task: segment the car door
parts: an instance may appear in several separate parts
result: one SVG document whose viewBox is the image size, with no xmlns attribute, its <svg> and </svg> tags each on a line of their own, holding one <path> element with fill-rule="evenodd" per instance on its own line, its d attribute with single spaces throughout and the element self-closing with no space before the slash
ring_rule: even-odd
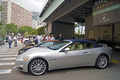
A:
<svg viewBox="0 0 120 80">
<path fill-rule="evenodd" d="M 88 63 L 89 51 L 90 50 L 82 49 L 78 49 L 76 48 L 75 50 L 75 47 L 71 47 L 71 49 L 70 50 L 66 50 L 66 48 L 68 48 L 70 46 L 72 46 L 76 44 L 74 43 L 72 44 L 71 44 L 62 51 L 60 53 L 59 51 L 58 58 L 58 64 L 59 68 L 71 67 L 83 65 Z"/>
</svg>

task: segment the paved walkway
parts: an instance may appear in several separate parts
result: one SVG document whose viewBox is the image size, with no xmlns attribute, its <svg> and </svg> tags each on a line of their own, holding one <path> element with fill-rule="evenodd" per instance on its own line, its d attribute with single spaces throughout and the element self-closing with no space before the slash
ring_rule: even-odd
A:
<svg viewBox="0 0 120 80">
<path fill-rule="evenodd" d="M 8 43 L 5 43 L 5 45 L 1 45 L 0 48 L 0 72 L 1 76 L 3 74 L 10 74 L 12 72 L 14 65 L 15 67 L 15 62 L 16 58 L 18 55 L 18 50 L 24 46 L 24 44 L 19 41 L 18 42 L 18 46 L 16 47 L 14 47 L 14 41 L 12 44 L 12 48 L 9 48 L 9 47 Z"/>
</svg>

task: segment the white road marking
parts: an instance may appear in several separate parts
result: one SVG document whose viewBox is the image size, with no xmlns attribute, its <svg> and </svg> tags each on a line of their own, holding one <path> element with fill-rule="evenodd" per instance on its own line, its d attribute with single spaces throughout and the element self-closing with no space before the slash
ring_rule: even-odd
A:
<svg viewBox="0 0 120 80">
<path fill-rule="evenodd" d="M 0 70 L 0 74 L 6 74 L 11 73 L 12 69 L 3 69 L 5 70 Z"/>
<path fill-rule="evenodd" d="M 9 53 L 0 53 L 0 55 L 3 54 L 11 54 Z"/>
<path fill-rule="evenodd" d="M 0 60 L 15 60 L 17 58 L 0 58 Z"/>
<path fill-rule="evenodd" d="M 0 51 L 0 55 L 3 54 L 13 54 L 18 52 L 8 52 L 10 53 L 6 52 L 2 52 L 2 54 Z"/>
<path fill-rule="evenodd" d="M 10 57 L 17 56 L 19 55 L 0 55 L 0 57 Z"/>
<path fill-rule="evenodd" d="M 10 63 L 6 62 L 7 63 L 0 63 L 0 66 L 10 65 L 14 65 L 16 63 L 14 62 Z"/>
</svg>

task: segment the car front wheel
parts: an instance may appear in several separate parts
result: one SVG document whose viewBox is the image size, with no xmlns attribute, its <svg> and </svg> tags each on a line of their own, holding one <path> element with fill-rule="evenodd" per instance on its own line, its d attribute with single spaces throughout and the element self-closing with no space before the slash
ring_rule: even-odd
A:
<svg viewBox="0 0 120 80">
<path fill-rule="evenodd" d="M 41 75 L 45 73 L 47 69 L 47 65 L 45 60 L 41 59 L 34 59 L 34 60 L 30 62 L 29 66 L 29 70 L 32 74 L 37 76 Z"/>
<path fill-rule="evenodd" d="M 106 55 L 101 55 L 97 58 L 95 66 L 100 69 L 102 69 L 106 68 L 108 64 L 108 60 Z"/>
<path fill-rule="evenodd" d="M 26 39 L 24 43 L 27 44 L 28 42 Z"/>
</svg>

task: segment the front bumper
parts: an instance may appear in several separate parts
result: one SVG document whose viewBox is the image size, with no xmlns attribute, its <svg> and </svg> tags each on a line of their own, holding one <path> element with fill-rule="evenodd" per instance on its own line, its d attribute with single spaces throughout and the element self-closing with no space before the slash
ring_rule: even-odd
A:
<svg viewBox="0 0 120 80">
<path fill-rule="evenodd" d="M 26 61 L 22 60 L 16 60 L 16 68 L 21 71 L 26 72 L 28 72 L 28 63 Z"/>
</svg>

